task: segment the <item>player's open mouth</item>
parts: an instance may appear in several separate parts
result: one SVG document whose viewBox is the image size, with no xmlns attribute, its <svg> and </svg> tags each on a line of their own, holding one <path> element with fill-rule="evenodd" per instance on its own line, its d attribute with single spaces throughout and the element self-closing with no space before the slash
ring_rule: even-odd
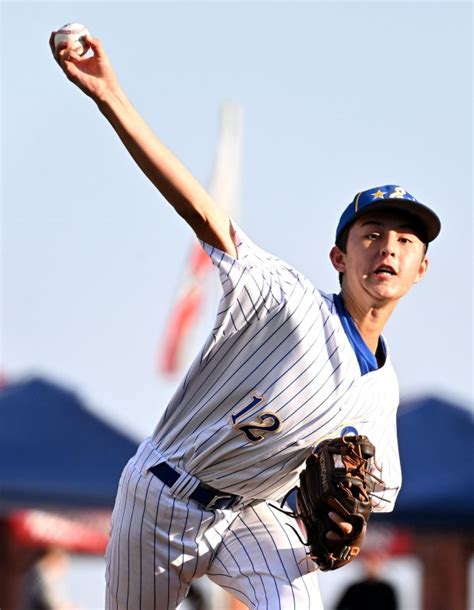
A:
<svg viewBox="0 0 474 610">
<path fill-rule="evenodd" d="M 378 277 L 388 277 L 397 275 L 396 271 L 391 267 L 386 265 L 382 265 L 375 269 L 374 274 Z"/>
</svg>

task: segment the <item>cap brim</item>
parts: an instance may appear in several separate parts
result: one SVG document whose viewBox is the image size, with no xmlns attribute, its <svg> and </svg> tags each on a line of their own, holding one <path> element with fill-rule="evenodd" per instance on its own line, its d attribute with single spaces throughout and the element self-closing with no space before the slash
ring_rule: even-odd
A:
<svg viewBox="0 0 474 610">
<path fill-rule="evenodd" d="M 358 219 L 373 212 L 379 211 L 383 209 L 390 210 L 398 210 L 410 215 L 417 219 L 420 224 L 423 231 L 423 241 L 432 242 L 439 235 L 441 228 L 441 222 L 437 215 L 428 207 L 418 202 L 414 202 L 404 199 L 386 199 L 377 201 L 376 205 L 368 205 L 358 210 L 353 216 L 351 220 L 351 224 Z"/>
</svg>

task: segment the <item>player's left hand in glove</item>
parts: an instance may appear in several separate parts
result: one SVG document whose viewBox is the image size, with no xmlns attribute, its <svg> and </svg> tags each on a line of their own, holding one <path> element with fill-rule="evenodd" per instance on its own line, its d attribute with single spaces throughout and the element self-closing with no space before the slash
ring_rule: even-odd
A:
<svg viewBox="0 0 474 610">
<path fill-rule="evenodd" d="M 376 480 L 381 481 L 371 471 L 376 449 L 366 436 L 359 435 L 333 438 L 322 442 L 307 460 L 305 469 L 300 476 L 300 484 L 297 494 L 297 508 L 295 516 L 299 518 L 304 527 L 307 539 L 306 543 L 310 548 L 309 555 L 323 571 L 332 570 L 342 567 L 358 555 L 364 539 L 368 520 L 372 511 L 371 493 L 373 492 Z M 340 530 L 340 535 L 336 534 L 334 530 Z"/>
</svg>

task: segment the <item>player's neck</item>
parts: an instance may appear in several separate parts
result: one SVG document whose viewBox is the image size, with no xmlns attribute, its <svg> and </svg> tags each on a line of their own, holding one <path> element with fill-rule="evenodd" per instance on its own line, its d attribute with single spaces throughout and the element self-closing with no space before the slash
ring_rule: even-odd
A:
<svg viewBox="0 0 474 610">
<path fill-rule="evenodd" d="M 370 302 L 365 303 L 351 295 L 350 291 L 342 289 L 341 293 L 345 306 L 357 327 L 362 338 L 373 354 L 376 354 L 380 336 L 387 321 L 396 306 L 396 302 L 393 301 L 382 305 L 377 305 Z"/>
</svg>

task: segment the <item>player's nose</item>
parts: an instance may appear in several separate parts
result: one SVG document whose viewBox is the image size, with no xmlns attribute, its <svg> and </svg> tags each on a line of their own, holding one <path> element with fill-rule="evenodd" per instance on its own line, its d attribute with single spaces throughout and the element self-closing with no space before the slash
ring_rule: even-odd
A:
<svg viewBox="0 0 474 610">
<path fill-rule="evenodd" d="M 394 256 L 396 252 L 397 243 L 397 236 L 396 232 L 392 231 L 388 231 L 385 236 L 380 243 L 380 252 L 381 256 Z"/>
</svg>

